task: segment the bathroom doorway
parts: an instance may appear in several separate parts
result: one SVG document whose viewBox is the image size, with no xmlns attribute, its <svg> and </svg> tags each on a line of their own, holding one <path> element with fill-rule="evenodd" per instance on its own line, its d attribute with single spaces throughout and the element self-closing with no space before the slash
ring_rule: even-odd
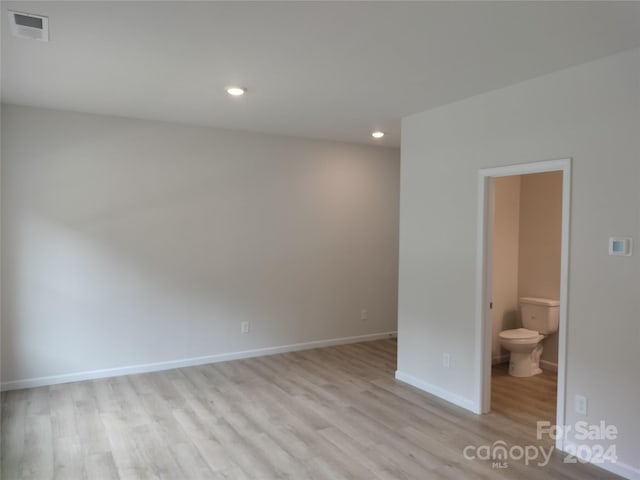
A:
<svg viewBox="0 0 640 480">
<path fill-rule="evenodd" d="M 477 338 L 480 369 L 478 373 L 478 400 L 480 413 L 495 411 L 519 421 L 525 429 L 535 430 L 537 420 L 563 425 L 564 418 L 565 352 L 569 213 L 570 159 L 480 170 L 479 246 Z M 521 312 L 523 297 L 533 301 L 536 314 L 523 323 Z M 538 325 L 542 313 L 549 313 L 549 325 Z M 531 318 L 537 318 L 534 331 Z M 525 357 L 526 362 L 514 362 Z M 526 343 L 524 351 L 520 343 Z"/>
<path fill-rule="evenodd" d="M 560 295 L 560 273 L 562 206 L 562 171 L 554 171 L 499 177 L 493 180 L 492 209 L 492 276 L 490 305 L 492 332 L 492 353 L 491 410 L 517 421 L 525 427 L 535 428 L 537 420 L 555 423 L 557 394 L 558 318 L 558 307 Z M 523 313 L 527 309 L 537 311 L 531 325 Z"/>
</svg>

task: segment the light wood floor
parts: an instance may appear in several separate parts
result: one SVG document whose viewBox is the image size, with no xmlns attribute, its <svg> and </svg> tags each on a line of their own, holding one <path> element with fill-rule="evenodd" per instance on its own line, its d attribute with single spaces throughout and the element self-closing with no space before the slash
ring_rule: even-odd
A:
<svg viewBox="0 0 640 480">
<path fill-rule="evenodd" d="M 547 421 L 555 425 L 556 415 L 557 383 L 557 374 L 544 370 L 541 374 L 531 377 L 523 378 L 513 377 L 508 374 L 508 363 L 494 366 L 492 370 L 492 387 L 491 410 L 517 423 L 524 434 L 535 438 L 536 434 L 538 421 Z M 548 445 L 552 445 L 553 441 L 549 440 Z"/>
<path fill-rule="evenodd" d="M 589 465 L 565 464 L 557 453 L 544 469 L 509 460 L 509 468 L 493 469 L 490 461 L 468 460 L 462 455 L 465 445 L 482 446 L 502 439 L 510 445 L 525 445 L 536 436 L 509 414 L 496 411 L 509 405 L 510 389 L 494 387 L 495 412 L 479 417 L 394 380 L 396 341 L 385 340 L 151 373 L 2 393 L 2 479 L 133 479 L 162 478 L 178 480 L 224 478 L 235 480 L 250 479 L 457 479 L 478 478 L 529 479 L 578 479 L 617 478 Z"/>
</svg>

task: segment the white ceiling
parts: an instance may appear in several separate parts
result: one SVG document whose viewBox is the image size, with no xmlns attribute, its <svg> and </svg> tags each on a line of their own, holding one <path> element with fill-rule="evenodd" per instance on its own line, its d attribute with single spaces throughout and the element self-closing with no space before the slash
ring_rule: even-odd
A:
<svg viewBox="0 0 640 480">
<path fill-rule="evenodd" d="M 271 2 L 22 2 L 2 2 L 2 98 L 4 102 L 124 116 L 391 146 L 399 146 L 401 117 L 640 45 L 640 2 Z M 51 42 L 45 43 L 10 37 L 6 8 L 48 16 Z M 223 90 L 229 83 L 245 86 L 250 90 L 243 98 L 230 98 Z M 378 127 L 388 134 L 378 142 L 368 135 Z"/>
</svg>

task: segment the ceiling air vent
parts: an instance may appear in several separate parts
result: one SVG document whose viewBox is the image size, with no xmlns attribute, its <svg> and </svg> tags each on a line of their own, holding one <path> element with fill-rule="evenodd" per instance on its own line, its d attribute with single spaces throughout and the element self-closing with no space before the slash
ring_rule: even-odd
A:
<svg viewBox="0 0 640 480">
<path fill-rule="evenodd" d="M 43 16 L 27 13 L 9 11 L 10 30 L 12 34 L 17 37 L 38 40 L 48 42 L 49 40 L 48 18 Z"/>
</svg>

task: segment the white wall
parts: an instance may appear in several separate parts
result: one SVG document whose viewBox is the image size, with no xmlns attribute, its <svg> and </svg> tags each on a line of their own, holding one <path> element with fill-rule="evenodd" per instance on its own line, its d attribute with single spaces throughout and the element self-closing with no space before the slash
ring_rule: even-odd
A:
<svg viewBox="0 0 640 480">
<path fill-rule="evenodd" d="M 492 327 L 492 353 L 493 361 L 497 363 L 508 358 L 509 352 L 501 348 L 499 337 L 500 332 L 507 329 L 518 328 L 520 324 L 518 293 L 519 259 L 520 207 L 520 176 L 513 176 L 496 178 L 494 182 L 492 258 L 492 299 L 493 307 L 491 311 Z"/>
<path fill-rule="evenodd" d="M 640 402 L 640 255 L 613 257 L 607 255 L 607 240 L 610 235 L 632 235 L 637 245 L 640 235 L 640 49 L 636 49 L 405 118 L 402 127 L 399 306 L 399 372 L 419 381 L 423 387 L 468 404 L 474 403 L 476 378 L 474 329 L 475 313 L 478 172 L 479 168 L 573 157 L 567 348 L 566 421 L 570 424 L 585 418 L 575 415 L 572 401 L 577 393 L 588 397 L 589 414 L 585 420 L 592 422 L 603 420 L 618 427 L 620 435 L 616 442 L 619 461 L 640 478 L 640 416 L 636 410 Z M 442 351 L 451 352 L 451 369 L 442 368 Z"/>
<path fill-rule="evenodd" d="M 399 173 L 399 151 L 390 149 L 219 130 L 5 105 L 2 111 L 2 295 L 2 382 L 204 356 L 396 330 Z M 240 322 L 251 321 L 251 334 L 240 335 Z M 360 321 L 361 308 L 368 309 L 369 320 Z"/>
</svg>

